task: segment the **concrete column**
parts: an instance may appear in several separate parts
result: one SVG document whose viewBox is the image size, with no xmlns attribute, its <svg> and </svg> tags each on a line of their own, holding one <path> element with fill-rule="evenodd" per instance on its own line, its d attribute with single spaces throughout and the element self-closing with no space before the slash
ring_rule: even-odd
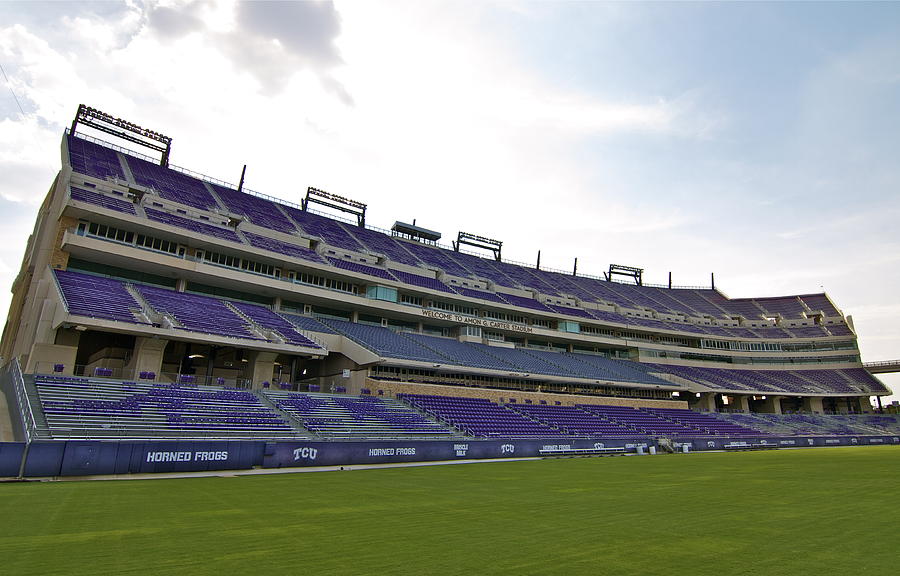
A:
<svg viewBox="0 0 900 576">
<path fill-rule="evenodd" d="M 809 397 L 803 399 L 803 410 L 806 411 L 818 414 L 822 414 L 824 412 L 823 401 L 822 397 Z"/>
<path fill-rule="evenodd" d="M 739 410 L 745 413 L 750 413 L 749 397 L 745 395 L 735 395 L 734 398 L 734 404 L 733 408 Z"/>
<path fill-rule="evenodd" d="M 778 396 L 766 395 L 763 406 L 761 411 L 765 413 L 782 414 L 781 407 L 781 398 L 783 397 Z"/>
<path fill-rule="evenodd" d="M 252 351 L 249 355 L 249 366 L 252 376 L 251 375 L 252 386 L 255 390 L 261 388 L 264 381 L 272 381 L 274 370 L 274 363 L 278 354 L 273 352 Z"/>
<path fill-rule="evenodd" d="M 126 372 L 132 372 L 135 380 L 141 372 L 153 372 L 158 375 L 162 372 L 162 367 L 164 355 L 168 340 L 149 337 L 136 337 L 134 349 L 130 362 L 125 368 Z"/>
<path fill-rule="evenodd" d="M 869 414 L 875 411 L 872 406 L 870 399 L 867 395 L 866 397 L 859 397 L 858 399 L 859 405 L 859 409 L 860 413 L 864 413 Z"/>
<path fill-rule="evenodd" d="M 698 398 L 695 405 L 700 411 L 709 412 L 717 412 L 716 401 L 716 393 L 701 393 L 700 398 Z"/>
<path fill-rule="evenodd" d="M 78 350 L 77 346 L 70 346 L 50 344 L 46 344 L 35 342 L 32 347 L 28 355 L 28 359 L 23 371 L 25 373 L 36 373 L 51 374 L 53 371 L 53 366 L 58 363 L 64 365 L 63 375 L 72 375 L 75 365 Z"/>
</svg>

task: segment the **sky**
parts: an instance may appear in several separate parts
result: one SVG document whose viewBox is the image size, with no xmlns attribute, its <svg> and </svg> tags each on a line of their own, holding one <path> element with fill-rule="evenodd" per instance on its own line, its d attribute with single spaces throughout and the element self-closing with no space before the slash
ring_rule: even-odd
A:
<svg viewBox="0 0 900 576">
<path fill-rule="evenodd" d="M 900 3 L 681 3 L 364 1 L 252 3 L 209 0 L 166 2 L 0 2 L 0 197 L 0 286 L 12 286 L 39 205 L 60 166 L 60 140 L 80 102 L 173 137 L 171 163 L 233 183 L 247 163 L 247 188 L 297 203 L 309 185 L 368 203 L 367 223 L 386 229 L 399 219 L 441 232 L 447 244 L 461 230 L 502 240 L 505 259 L 534 263 L 540 249 L 542 266 L 570 271 L 576 257 L 580 273 L 599 275 L 612 263 L 643 267 L 645 282 L 695 286 L 708 286 L 713 272 L 717 287 L 730 297 L 759 297 L 826 292 L 855 323 L 864 362 L 900 358 L 900 8 Z M 900 374 L 881 379 L 900 394 Z M 7 311 L 11 294 L 0 291 L 0 315 Z"/>
</svg>

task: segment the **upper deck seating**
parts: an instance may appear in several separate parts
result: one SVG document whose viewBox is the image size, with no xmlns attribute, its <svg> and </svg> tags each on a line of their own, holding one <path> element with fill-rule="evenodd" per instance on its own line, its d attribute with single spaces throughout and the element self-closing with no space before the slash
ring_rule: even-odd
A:
<svg viewBox="0 0 900 576">
<path fill-rule="evenodd" d="M 70 189 L 70 197 L 74 200 L 93 204 L 116 211 L 135 215 L 136 213 L 133 203 L 125 199 L 72 186 Z"/>
<path fill-rule="evenodd" d="M 202 181 L 172 169 L 161 166 L 133 156 L 125 155 L 125 158 L 137 184 L 157 191 L 160 197 L 196 208 L 204 210 L 210 210 L 219 206 Z"/>
<path fill-rule="evenodd" d="M 127 290 L 122 282 L 115 279 L 72 271 L 54 270 L 54 274 L 64 297 L 66 306 L 70 314 L 137 324 L 148 324 L 136 315 L 141 312 L 141 306 Z"/>
<path fill-rule="evenodd" d="M 294 325 L 280 315 L 265 306 L 243 302 L 233 301 L 232 305 L 256 324 L 264 328 L 275 331 L 285 342 L 290 344 L 315 348 L 319 348 L 319 345 L 308 338 L 298 331 Z"/>
<path fill-rule="evenodd" d="M 252 224 L 290 234 L 296 233 L 297 229 L 291 221 L 282 213 L 274 202 L 255 196 L 216 184 L 210 184 L 222 202 L 229 211 L 246 216 Z"/>
<path fill-rule="evenodd" d="M 183 293 L 146 285 L 137 285 L 136 288 L 156 311 L 170 315 L 186 330 L 237 338 L 256 340 L 264 340 L 254 333 L 243 319 L 226 306 L 222 301 L 212 297 L 195 294 Z"/>
<path fill-rule="evenodd" d="M 119 157 L 116 151 L 109 148 L 69 134 L 67 140 L 70 164 L 74 172 L 103 180 L 116 179 L 126 183 L 126 177 L 119 161 Z"/>
<path fill-rule="evenodd" d="M 243 243 L 234 230 L 195 220 L 152 208 L 146 207 L 145 212 L 149 219 L 210 236 L 236 243 Z"/>
</svg>

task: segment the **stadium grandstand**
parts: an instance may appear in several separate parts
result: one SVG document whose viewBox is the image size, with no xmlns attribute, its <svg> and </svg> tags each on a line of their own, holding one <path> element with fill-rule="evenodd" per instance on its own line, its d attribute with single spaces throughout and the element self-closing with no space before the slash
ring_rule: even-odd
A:
<svg viewBox="0 0 900 576">
<path fill-rule="evenodd" d="M 460 230 L 451 246 L 443 245 L 439 232 L 397 221 L 389 231 L 369 226 L 364 203 L 310 186 L 299 206 L 224 182 L 169 165 L 172 139 L 83 105 L 61 140 L 62 166 L 40 210 L 18 274 L 0 348 L 11 439 L 23 442 L 253 442 L 266 448 L 246 462 L 275 458 L 284 442 L 295 463 L 316 453 L 324 443 L 416 442 L 422 460 L 430 442 L 465 457 L 496 440 L 497 454 L 513 451 L 511 441 L 535 441 L 540 453 L 584 445 L 588 451 L 690 443 L 694 449 L 797 441 L 790 438 L 838 438 L 840 443 L 899 442 L 900 419 L 873 410 L 869 399 L 891 393 L 862 363 L 852 322 L 825 293 L 733 299 L 714 287 L 646 286 L 639 268 L 616 265 L 597 277 L 508 262 L 502 255 L 503 241 Z M 402 456 L 414 448 L 369 448 L 368 456 Z M 156 464 L 176 453 L 156 451 L 141 461 Z"/>
</svg>

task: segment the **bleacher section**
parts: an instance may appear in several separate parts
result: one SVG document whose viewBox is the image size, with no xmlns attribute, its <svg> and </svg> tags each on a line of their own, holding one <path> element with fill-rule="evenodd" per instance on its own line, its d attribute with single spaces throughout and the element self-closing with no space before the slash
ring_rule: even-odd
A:
<svg viewBox="0 0 900 576">
<path fill-rule="evenodd" d="M 668 330 L 733 338 L 778 340 L 796 338 L 819 338 L 854 336 L 844 324 L 792 326 L 786 330 L 767 325 L 766 318 L 778 317 L 784 320 L 804 320 L 811 314 L 825 313 L 828 318 L 841 318 L 840 313 L 824 294 L 771 298 L 729 299 L 712 289 L 671 289 L 623 284 L 535 269 L 396 238 L 382 232 L 352 225 L 213 183 L 209 183 L 123 153 L 137 184 L 153 188 L 163 198 L 216 214 L 220 207 L 210 190 L 214 190 L 226 210 L 243 216 L 252 224 L 293 235 L 299 228 L 305 235 L 325 242 L 325 248 L 319 251 L 335 266 L 386 279 L 394 278 L 411 287 L 428 288 L 498 304 L 503 303 L 536 311 L 588 318 L 651 330 Z M 461 288 L 457 290 L 425 273 L 425 268 L 457 276 L 487 280 L 499 287 L 522 288 L 548 296 L 571 295 L 587 303 L 611 304 L 621 308 L 615 311 L 602 311 L 570 306 L 548 306 L 531 297 Z M 96 177 L 126 179 L 116 151 L 82 139 L 69 136 L 70 161 L 76 172 Z M 148 206 L 145 211 L 150 219 L 236 243 L 243 242 L 233 229 Z M 327 262 L 312 250 L 242 229 L 248 242 L 258 248 L 311 261 Z M 393 269 L 387 277 L 383 267 L 356 268 L 328 247 L 364 254 L 383 254 L 388 261 L 423 268 L 423 275 Z M 81 190 L 72 194 L 75 199 L 131 213 L 135 208 L 110 196 Z M 626 315 L 622 309 L 687 315 L 694 323 Z M 736 315 L 760 324 L 755 328 L 708 325 L 709 316 L 720 322 L 730 322 Z"/>
<path fill-rule="evenodd" d="M 182 293 L 144 285 L 140 285 L 136 288 L 156 311 L 173 317 L 180 325 L 175 328 L 211 334 L 254 340 L 265 340 L 249 328 L 246 322 L 220 300 L 210 297 L 194 294 Z"/>
<path fill-rule="evenodd" d="M 181 386 L 143 382 L 125 382 L 61 376 L 36 376 L 35 384 L 50 434 L 55 439 L 102 438 L 206 438 L 216 437 L 239 438 L 303 438 L 307 436 L 292 427 L 288 422 L 262 403 L 252 392 L 226 389 L 217 387 Z"/>
<path fill-rule="evenodd" d="M 85 236 L 72 242 L 81 250 L 69 264 L 74 270 L 101 270 L 103 266 L 123 265 L 120 277 L 145 278 L 158 273 L 188 281 L 187 288 L 205 292 L 204 282 L 238 298 L 258 290 L 272 307 L 70 271 L 54 271 L 65 304 L 70 314 L 135 325 L 153 323 L 156 328 L 251 340 L 284 352 L 283 345 L 317 348 L 309 333 L 340 334 L 382 358 L 368 375 L 415 369 L 431 380 L 452 374 L 452 380 L 483 381 L 476 385 L 521 388 L 549 385 L 558 390 L 664 399 L 672 389 L 700 394 L 704 410 L 715 404 L 716 394 L 863 397 L 889 390 L 861 367 L 836 369 L 827 366 L 859 366 L 855 336 L 840 311 L 825 294 L 730 299 L 715 289 L 671 288 L 621 283 L 534 268 L 466 253 L 325 216 L 209 181 L 67 134 L 68 160 L 77 175 L 59 188 L 82 209 L 71 213 L 93 227 L 77 224 Z M 651 412 L 597 413 L 585 407 L 574 416 L 598 419 L 637 433 L 646 431 L 742 434 L 757 427 L 731 428 L 686 414 Z M 132 237 L 136 248 L 164 245 L 163 252 L 184 261 L 185 266 L 154 262 L 153 266 L 172 270 L 127 269 L 118 247 L 116 259 L 100 257 L 96 240 Z M 259 278 L 233 275 L 212 281 L 201 278 L 218 270 L 202 263 L 194 272 L 181 272 L 199 262 L 240 270 L 278 280 L 263 287 Z M 108 238 L 84 215 L 93 205 L 120 213 L 102 212 L 105 225 L 123 227 Z M 564 423 L 565 410 L 517 408 L 514 415 L 534 423 L 540 411 L 551 429 L 550 411 Z M 353 353 L 372 360 L 344 338 L 328 337 L 353 362 Z M 398 293 L 365 289 L 378 283 L 394 286 Z M 776 425 L 800 427 L 817 424 L 786 419 Z M 280 302 L 305 316 L 279 314 Z M 116 331 L 139 333 L 143 328 L 122 325 Z M 484 326 L 485 334 L 469 328 L 463 337 L 462 325 Z M 148 224 L 160 232 L 147 245 Z M 636 362 L 625 358 L 640 357 L 661 362 Z M 332 319 L 358 316 L 360 322 Z"/>
<path fill-rule="evenodd" d="M 784 370 L 746 370 L 653 364 L 642 364 L 659 373 L 668 373 L 703 385 L 715 390 L 743 393 L 752 392 L 781 392 L 797 394 L 853 394 L 882 392 L 886 390 L 885 385 L 863 369 L 830 370 L 824 369 Z"/>
<path fill-rule="evenodd" d="M 900 434 L 900 418 L 895 415 L 747 414 L 700 413 L 685 409 L 645 408 L 591 404 L 571 406 L 522 403 L 497 404 L 487 399 L 399 393 L 396 400 L 387 398 L 264 390 L 258 393 L 212 386 L 177 385 L 146 381 L 124 381 L 56 375 L 38 375 L 33 378 L 39 419 L 46 423 L 41 437 L 56 439 L 216 438 L 299 439 L 433 439 L 461 437 L 492 438 L 583 438 L 698 437 L 845 436 Z"/>
<path fill-rule="evenodd" d="M 137 184 L 155 190 L 161 198 L 181 203 L 199 209 L 210 210 L 218 206 L 214 198 L 201 180 L 196 179 L 176 171 L 130 155 L 124 155 L 125 158 Z"/>
<path fill-rule="evenodd" d="M 120 280 L 72 271 L 55 270 L 54 273 L 68 310 L 71 314 L 139 324 L 149 324 L 142 319 L 142 307 L 126 286 L 131 286 L 148 304 L 151 312 L 168 315 L 174 322 L 173 328 L 230 337 L 273 342 L 279 340 L 292 345 L 316 348 L 321 347 L 297 330 L 331 332 L 312 318 L 294 317 L 291 321 L 264 306 L 243 302 L 226 300 L 198 294 L 177 292 L 173 290 L 141 284 L 127 284 Z M 277 332 L 277 339 L 262 338 L 256 328 Z"/>
<path fill-rule="evenodd" d="M 145 208 L 145 212 L 149 219 L 202 234 L 215 237 L 224 240 L 237 243 L 242 243 L 235 231 L 230 229 L 195 220 L 152 208 Z"/>
<path fill-rule="evenodd" d="M 896 415 L 852 415 L 798 414 L 728 413 L 716 413 L 711 415 L 720 420 L 741 426 L 750 427 L 772 435 L 807 435 L 820 436 L 843 435 L 863 435 L 900 434 L 900 418 Z"/>
<path fill-rule="evenodd" d="M 56 270 L 54 272 L 66 306 L 70 314 L 138 324 L 147 322 L 140 319 L 141 306 L 127 290 L 122 282 L 112 279 L 70 271 Z"/>
<path fill-rule="evenodd" d="M 421 395 L 404 394 L 397 396 L 411 405 L 440 421 L 448 424 L 467 434 L 480 438 L 503 437 L 509 438 L 522 437 L 550 437 L 565 434 L 560 431 L 525 417 L 520 414 L 485 399 L 463 398 Z"/>
<path fill-rule="evenodd" d="M 118 155 L 116 151 L 81 138 L 77 138 L 68 134 L 66 139 L 68 146 L 70 164 L 74 172 L 102 180 L 111 179 L 125 181 L 125 175 L 120 163 Z"/>
<path fill-rule="evenodd" d="M 321 437 L 331 439 L 422 438 L 447 438 L 455 435 L 451 429 L 437 424 L 396 400 L 365 396 L 351 397 L 312 393 L 298 393 L 268 390 L 263 392 L 279 409 L 297 420 L 303 427 Z"/>
<path fill-rule="evenodd" d="M 294 325 L 289 322 L 284 318 L 267 307 L 243 302 L 232 302 L 229 304 L 258 326 L 275 332 L 287 343 L 300 346 L 318 347 L 317 344 L 298 331 Z"/>
<path fill-rule="evenodd" d="M 70 197 L 74 200 L 82 202 L 86 202 L 117 211 L 134 215 L 136 214 L 135 208 L 133 203 L 124 199 L 72 186 L 70 189 Z"/>
<path fill-rule="evenodd" d="M 274 202 L 241 192 L 216 184 L 211 184 L 212 188 L 228 210 L 234 213 L 244 215 L 250 222 L 259 226 L 290 234 L 294 234 L 297 230 L 293 223 L 280 211 Z"/>
<path fill-rule="evenodd" d="M 509 404 L 508 407 L 548 427 L 557 429 L 569 435 L 577 437 L 635 437 L 635 430 L 628 428 L 589 412 L 573 406 L 556 406 L 537 404 Z"/>
</svg>

